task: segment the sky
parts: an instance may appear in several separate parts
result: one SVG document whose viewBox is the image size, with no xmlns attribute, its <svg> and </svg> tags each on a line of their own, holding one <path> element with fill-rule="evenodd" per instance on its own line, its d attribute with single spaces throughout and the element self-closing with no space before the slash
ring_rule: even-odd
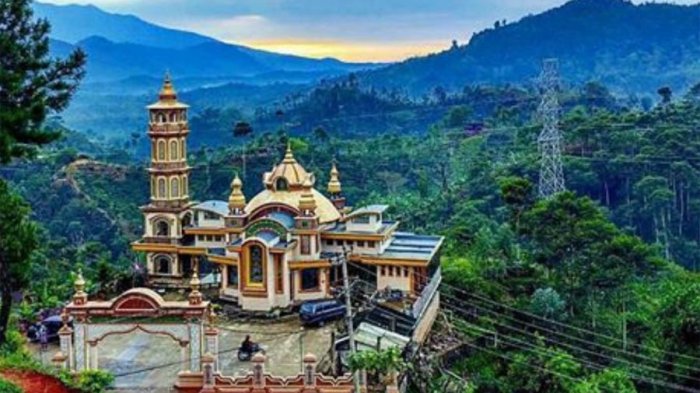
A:
<svg viewBox="0 0 700 393">
<path fill-rule="evenodd" d="M 197 32 L 228 42 L 242 44 L 256 48 L 317 58 L 333 57 L 348 61 L 394 61 L 438 51 L 449 47 L 453 39 L 466 44 L 473 33 L 494 25 L 495 20 L 515 21 L 529 14 L 534 14 L 562 4 L 566 0 L 42 0 L 56 4 L 92 4 L 110 12 L 135 15 L 150 22 L 169 27 Z M 696 3 L 698 0 L 677 0 L 672 2 L 685 4 Z"/>
</svg>

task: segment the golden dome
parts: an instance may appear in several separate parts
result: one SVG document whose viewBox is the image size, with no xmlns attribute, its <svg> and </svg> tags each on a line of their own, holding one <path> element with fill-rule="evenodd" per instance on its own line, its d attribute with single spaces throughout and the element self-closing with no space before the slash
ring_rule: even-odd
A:
<svg viewBox="0 0 700 393">
<path fill-rule="evenodd" d="M 334 160 L 330 174 L 330 178 L 328 183 L 327 190 L 331 195 L 335 195 L 340 194 L 342 190 L 341 188 L 341 184 L 339 180 L 339 173 Z"/>
<path fill-rule="evenodd" d="M 293 154 L 290 143 L 288 144 L 285 156 L 282 162 L 274 167 L 271 172 L 264 173 L 264 183 L 268 189 L 276 188 L 276 183 L 278 179 L 283 178 L 286 180 L 287 185 L 290 190 L 301 188 L 305 180 L 310 176 L 311 178 L 312 186 L 315 181 L 313 174 L 309 174 L 296 160 Z"/>
<path fill-rule="evenodd" d="M 285 192 L 277 192 L 270 189 L 266 189 L 259 193 L 249 201 L 244 211 L 249 214 L 263 206 L 269 204 L 283 204 L 295 209 L 299 208 L 302 197 L 305 193 L 303 189 L 292 190 Z M 339 220 L 341 217 L 340 213 L 330 200 L 316 190 L 312 188 L 311 195 L 316 206 L 316 212 L 320 223 L 327 223 Z"/>
<path fill-rule="evenodd" d="M 231 184 L 231 193 L 228 200 L 229 208 L 232 212 L 240 209 L 244 209 L 246 204 L 245 196 L 242 191 L 242 182 L 237 173 L 234 179 Z"/>
</svg>

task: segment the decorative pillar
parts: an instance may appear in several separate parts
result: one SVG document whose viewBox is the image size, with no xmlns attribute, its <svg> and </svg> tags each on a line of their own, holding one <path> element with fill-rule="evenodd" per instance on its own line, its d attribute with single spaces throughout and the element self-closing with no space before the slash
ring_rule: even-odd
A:
<svg viewBox="0 0 700 393">
<path fill-rule="evenodd" d="M 196 320 L 192 320 L 188 323 L 189 333 L 189 351 L 190 367 L 189 371 L 194 372 L 200 371 L 200 359 L 202 356 L 203 351 L 202 344 L 202 326 L 200 321 Z"/>
<path fill-rule="evenodd" d="M 215 371 L 219 372 L 219 359 L 218 352 L 219 354 L 218 335 L 218 329 L 214 328 L 214 327 L 210 325 L 205 329 L 206 351 L 209 355 L 213 357 L 214 361 L 214 367 Z"/>
<path fill-rule="evenodd" d="M 203 386 L 199 393 L 204 393 L 215 392 L 215 383 L 214 357 L 208 353 L 203 355 L 201 359 L 201 366 L 203 374 Z"/>
<path fill-rule="evenodd" d="M 316 385 L 316 373 L 317 359 L 315 355 L 311 354 L 307 354 L 303 359 L 304 367 L 304 386 L 307 387 L 314 388 Z"/>
<path fill-rule="evenodd" d="M 85 345 L 85 326 L 82 322 L 74 324 L 75 339 L 74 343 L 75 347 L 74 354 L 75 354 L 74 363 L 74 371 L 82 371 L 87 369 L 87 364 L 86 359 L 87 351 Z"/>
<path fill-rule="evenodd" d="M 74 363 L 72 354 L 73 352 L 73 347 L 72 343 L 73 331 L 68 324 L 69 320 L 69 316 L 65 309 L 64 309 L 61 315 L 63 325 L 58 333 L 59 337 L 60 350 L 59 355 L 60 353 L 64 357 L 63 362 L 59 365 L 63 368 L 74 369 Z M 55 362 L 58 362 L 58 353 L 55 360 Z"/>
<path fill-rule="evenodd" d="M 180 373 L 188 373 L 190 370 L 189 347 L 189 342 L 185 341 L 180 341 L 180 359 L 181 365 L 180 363 L 181 368 Z"/>
<path fill-rule="evenodd" d="M 266 357 L 260 353 L 257 354 L 252 357 L 253 388 L 264 388 L 266 383 L 265 382 L 265 363 Z"/>
</svg>

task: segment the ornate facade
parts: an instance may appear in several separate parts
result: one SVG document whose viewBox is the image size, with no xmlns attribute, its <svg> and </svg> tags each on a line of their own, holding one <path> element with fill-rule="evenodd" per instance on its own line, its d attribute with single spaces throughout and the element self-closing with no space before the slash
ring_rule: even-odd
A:
<svg viewBox="0 0 700 393">
<path fill-rule="evenodd" d="M 249 200 L 244 196 L 241 178 L 234 176 L 228 201 L 210 201 L 190 204 L 187 186 L 188 170 L 185 147 L 188 130 L 186 119 L 187 106 L 178 102 L 170 80 L 166 79 L 159 101 L 149 107 L 151 117 L 149 134 L 153 141 L 152 165 L 150 170 L 152 187 L 151 203 L 143 208 L 146 230 L 142 240 L 134 243 L 133 249 L 147 253 L 149 281 L 153 286 L 175 286 L 186 283 L 186 278 L 192 270 L 199 270 L 204 284 L 218 285 L 221 297 L 236 303 L 243 309 L 266 311 L 277 308 L 287 308 L 304 301 L 331 297 L 333 288 L 340 279 L 340 268 L 331 263 L 341 257 L 347 257 L 356 268 L 353 274 L 380 290 L 389 287 L 414 300 L 419 299 L 424 289 L 439 278 L 439 253 L 443 238 L 436 236 L 418 235 L 399 231 L 399 222 L 388 220 L 383 216 L 388 206 L 374 205 L 353 210 L 347 207 L 340 180 L 340 173 L 335 163 L 330 164 L 330 180 L 326 188 L 327 197 L 316 189 L 316 178 L 298 162 L 289 146 L 281 162 L 262 176 L 262 191 Z"/>
</svg>

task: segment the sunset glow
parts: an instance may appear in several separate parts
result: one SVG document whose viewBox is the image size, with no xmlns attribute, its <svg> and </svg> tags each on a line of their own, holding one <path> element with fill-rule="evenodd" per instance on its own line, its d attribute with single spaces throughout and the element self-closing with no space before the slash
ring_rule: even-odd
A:
<svg viewBox="0 0 700 393">
<path fill-rule="evenodd" d="M 449 43 L 440 41 L 430 42 L 413 42 L 402 45 L 395 43 L 379 43 L 331 41 L 312 41 L 300 39 L 296 40 L 291 39 L 279 40 L 257 40 L 240 42 L 244 45 L 258 49 L 280 53 L 290 54 L 314 58 L 322 58 L 331 57 L 346 61 L 361 62 L 388 62 L 397 61 L 411 57 L 437 52 L 448 48 Z"/>
</svg>

